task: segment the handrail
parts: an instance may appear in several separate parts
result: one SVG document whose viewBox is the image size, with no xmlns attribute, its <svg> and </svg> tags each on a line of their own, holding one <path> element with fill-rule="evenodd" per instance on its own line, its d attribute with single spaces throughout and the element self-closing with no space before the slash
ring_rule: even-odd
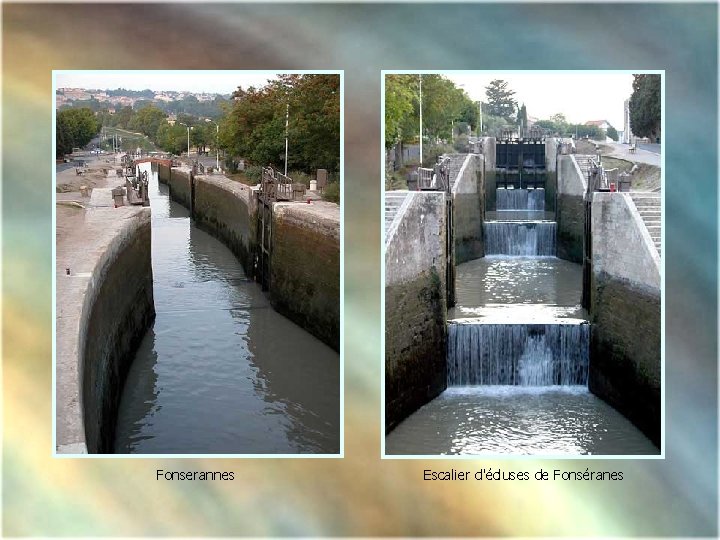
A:
<svg viewBox="0 0 720 540">
<path fill-rule="evenodd" d="M 261 195 L 267 202 L 283 200 L 292 200 L 293 194 L 292 183 L 292 179 L 276 170 L 271 167 L 266 167 L 262 169 L 261 184 Z"/>
</svg>

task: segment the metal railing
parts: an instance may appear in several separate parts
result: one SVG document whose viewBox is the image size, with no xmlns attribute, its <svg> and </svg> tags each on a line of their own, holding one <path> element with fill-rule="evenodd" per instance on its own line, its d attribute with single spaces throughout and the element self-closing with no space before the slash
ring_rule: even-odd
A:
<svg viewBox="0 0 720 540">
<path fill-rule="evenodd" d="M 437 162 L 433 168 L 427 168 L 419 167 L 417 171 L 418 173 L 418 190 L 423 190 L 444 191 L 449 193 L 451 188 L 450 183 L 450 158 L 446 157 Z"/>
<path fill-rule="evenodd" d="M 261 197 L 267 201 L 285 201 L 293 199 L 293 186 L 292 179 L 276 170 L 271 167 L 266 167 L 262 169 L 261 186 Z"/>
</svg>

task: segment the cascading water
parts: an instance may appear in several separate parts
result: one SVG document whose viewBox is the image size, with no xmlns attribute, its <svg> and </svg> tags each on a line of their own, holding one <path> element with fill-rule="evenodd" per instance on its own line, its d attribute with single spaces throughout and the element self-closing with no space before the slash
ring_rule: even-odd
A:
<svg viewBox="0 0 720 540">
<path fill-rule="evenodd" d="M 486 213 L 498 217 L 483 223 L 485 259 L 462 263 L 457 269 L 456 304 L 448 323 L 447 362 L 447 390 L 414 413 L 389 434 L 386 440 L 386 453 L 397 455 L 483 454 L 568 455 L 591 454 L 657 454 L 657 448 L 625 418 L 588 390 L 590 326 L 580 305 L 582 286 L 582 266 L 556 258 L 556 225 L 551 212 L 545 212 L 545 193 L 543 189 L 528 190 L 498 188 L 496 192 L 496 210 Z"/>
<path fill-rule="evenodd" d="M 496 206 L 497 210 L 520 210 L 545 211 L 545 190 L 541 188 L 529 190 L 527 189 L 514 189 L 498 188 L 496 191 Z"/>
<path fill-rule="evenodd" d="M 483 223 L 486 255 L 535 256 L 554 256 L 556 240 L 556 223 L 547 221 L 487 221 Z"/>
<path fill-rule="evenodd" d="M 447 339 L 448 386 L 489 385 L 545 386 L 558 385 L 587 385 L 590 328 L 588 323 L 579 321 L 543 324 L 508 324 L 449 322 Z"/>
</svg>

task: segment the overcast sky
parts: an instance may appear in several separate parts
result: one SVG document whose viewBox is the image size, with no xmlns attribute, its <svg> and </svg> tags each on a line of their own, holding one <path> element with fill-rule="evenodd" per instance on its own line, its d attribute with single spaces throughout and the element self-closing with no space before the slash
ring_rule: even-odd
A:
<svg viewBox="0 0 720 540">
<path fill-rule="evenodd" d="M 139 90 L 150 89 L 155 91 L 164 90 L 187 91 L 198 93 L 212 93 L 229 94 L 236 90 L 239 85 L 245 88 L 251 86 L 260 87 L 265 85 L 268 80 L 276 77 L 276 73 L 262 72 L 234 71 L 134 71 L 123 72 L 119 71 L 89 71 L 85 72 L 61 73 L 56 74 L 56 84 L 58 88 L 111 89 L 123 88 L 130 90 Z"/>
<path fill-rule="evenodd" d="M 548 119 L 552 114 L 563 113 L 571 123 L 584 123 L 590 120 L 606 120 L 618 130 L 623 130 L 623 103 L 632 93 L 632 73 L 577 72 L 573 73 L 531 73 L 476 72 L 478 74 L 447 74 L 447 77 L 463 88 L 474 101 L 486 101 L 485 88 L 493 78 L 508 81 L 508 88 L 515 91 L 515 97 L 520 105 L 525 102 L 528 115 L 539 119 Z"/>
</svg>

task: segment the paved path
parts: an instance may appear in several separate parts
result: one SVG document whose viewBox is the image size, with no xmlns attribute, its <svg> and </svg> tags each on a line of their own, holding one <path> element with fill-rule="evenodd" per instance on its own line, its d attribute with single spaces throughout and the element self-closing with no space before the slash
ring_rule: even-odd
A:
<svg viewBox="0 0 720 540">
<path fill-rule="evenodd" d="M 661 156 L 659 152 L 649 151 L 640 147 L 638 147 L 635 153 L 630 153 L 629 148 L 631 147 L 625 144 L 611 142 L 613 143 L 601 143 L 610 150 L 606 155 L 626 160 L 635 163 L 643 163 L 661 167 Z M 659 145 L 647 145 L 653 147 Z"/>
</svg>

